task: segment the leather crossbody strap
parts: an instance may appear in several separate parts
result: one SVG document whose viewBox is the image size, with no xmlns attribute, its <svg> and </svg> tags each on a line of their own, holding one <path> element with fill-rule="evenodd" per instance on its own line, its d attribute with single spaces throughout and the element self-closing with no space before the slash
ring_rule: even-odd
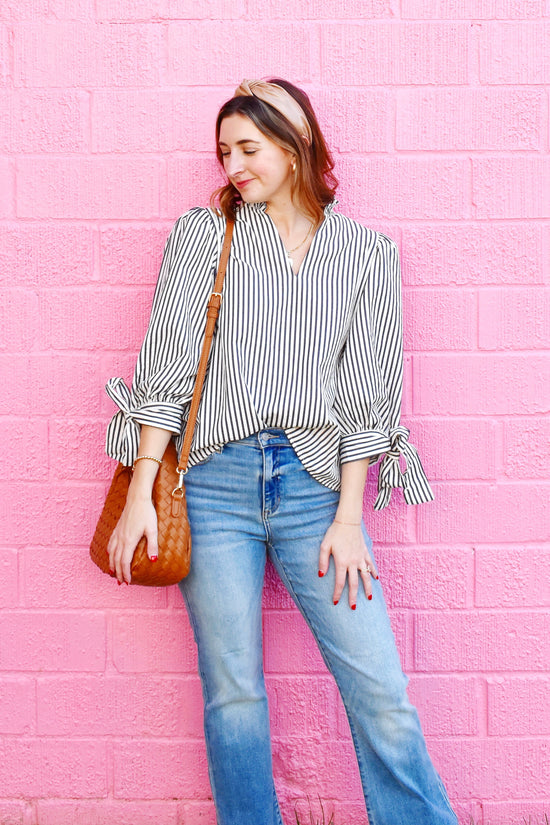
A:
<svg viewBox="0 0 550 825">
<path fill-rule="evenodd" d="M 180 458 L 177 470 L 180 475 L 180 486 L 182 482 L 182 477 L 186 472 L 199 407 L 209 358 L 214 331 L 222 300 L 222 291 L 230 250 L 234 225 L 234 221 L 228 219 L 217 273 L 213 289 L 207 307 L 207 316 L 204 339 L 197 372 Z"/>
</svg>

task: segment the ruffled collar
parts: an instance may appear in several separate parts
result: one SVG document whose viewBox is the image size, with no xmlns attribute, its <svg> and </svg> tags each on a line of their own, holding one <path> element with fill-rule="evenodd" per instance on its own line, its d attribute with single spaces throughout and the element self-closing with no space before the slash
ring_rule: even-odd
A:
<svg viewBox="0 0 550 825">
<path fill-rule="evenodd" d="M 265 212 L 267 206 L 266 202 L 256 202 L 252 203 L 243 203 L 239 208 L 237 215 L 242 214 L 244 215 L 248 212 Z M 339 202 L 336 198 L 334 200 L 325 206 L 323 211 L 326 218 L 330 217 L 333 211 Z"/>
</svg>

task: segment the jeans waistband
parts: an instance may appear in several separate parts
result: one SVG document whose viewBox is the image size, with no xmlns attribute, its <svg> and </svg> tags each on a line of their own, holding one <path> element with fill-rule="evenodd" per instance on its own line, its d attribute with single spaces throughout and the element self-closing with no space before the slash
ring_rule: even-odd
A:
<svg viewBox="0 0 550 825">
<path fill-rule="evenodd" d="M 265 428 L 241 440 L 236 443 L 244 444 L 256 447 L 273 446 L 291 446 L 289 441 L 283 429 L 275 428 Z"/>
</svg>

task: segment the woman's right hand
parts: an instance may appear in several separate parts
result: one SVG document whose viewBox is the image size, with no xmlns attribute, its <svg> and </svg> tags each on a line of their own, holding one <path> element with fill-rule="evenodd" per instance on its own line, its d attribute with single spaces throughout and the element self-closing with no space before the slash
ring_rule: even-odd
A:
<svg viewBox="0 0 550 825">
<path fill-rule="evenodd" d="M 120 585 L 124 580 L 128 585 L 131 580 L 131 565 L 134 553 L 138 543 L 144 535 L 147 540 L 147 553 L 152 562 L 158 558 L 158 548 L 157 515 L 150 496 L 136 494 L 132 494 L 132 488 L 130 487 L 126 505 L 108 543 L 109 564 Z"/>
</svg>

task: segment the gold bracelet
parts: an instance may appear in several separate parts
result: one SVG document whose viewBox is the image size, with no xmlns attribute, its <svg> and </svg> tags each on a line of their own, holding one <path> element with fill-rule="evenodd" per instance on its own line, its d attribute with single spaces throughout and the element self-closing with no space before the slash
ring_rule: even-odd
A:
<svg viewBox="0 0 550 825">
<path fill-rule="evenodd" d="M 347 526 L 361 526 L 362 522 L 357 523 L 353 523 L 345 522 L 339 520 L 335 518 L 333 521 L 339 524 Z"/>
<path fill-rule="evenodd" d="M 162 459 L 159 459 L 153 456 L 145 455 L 141 456 L 138 456 L 135 460 L 132 467 L 132 470 L 135 470 L 135 466 L 137 462 L 143 459 L 146 459 L 151 460 L 157 462 L 160 466 L 162 463 Z"/>
</svg>

